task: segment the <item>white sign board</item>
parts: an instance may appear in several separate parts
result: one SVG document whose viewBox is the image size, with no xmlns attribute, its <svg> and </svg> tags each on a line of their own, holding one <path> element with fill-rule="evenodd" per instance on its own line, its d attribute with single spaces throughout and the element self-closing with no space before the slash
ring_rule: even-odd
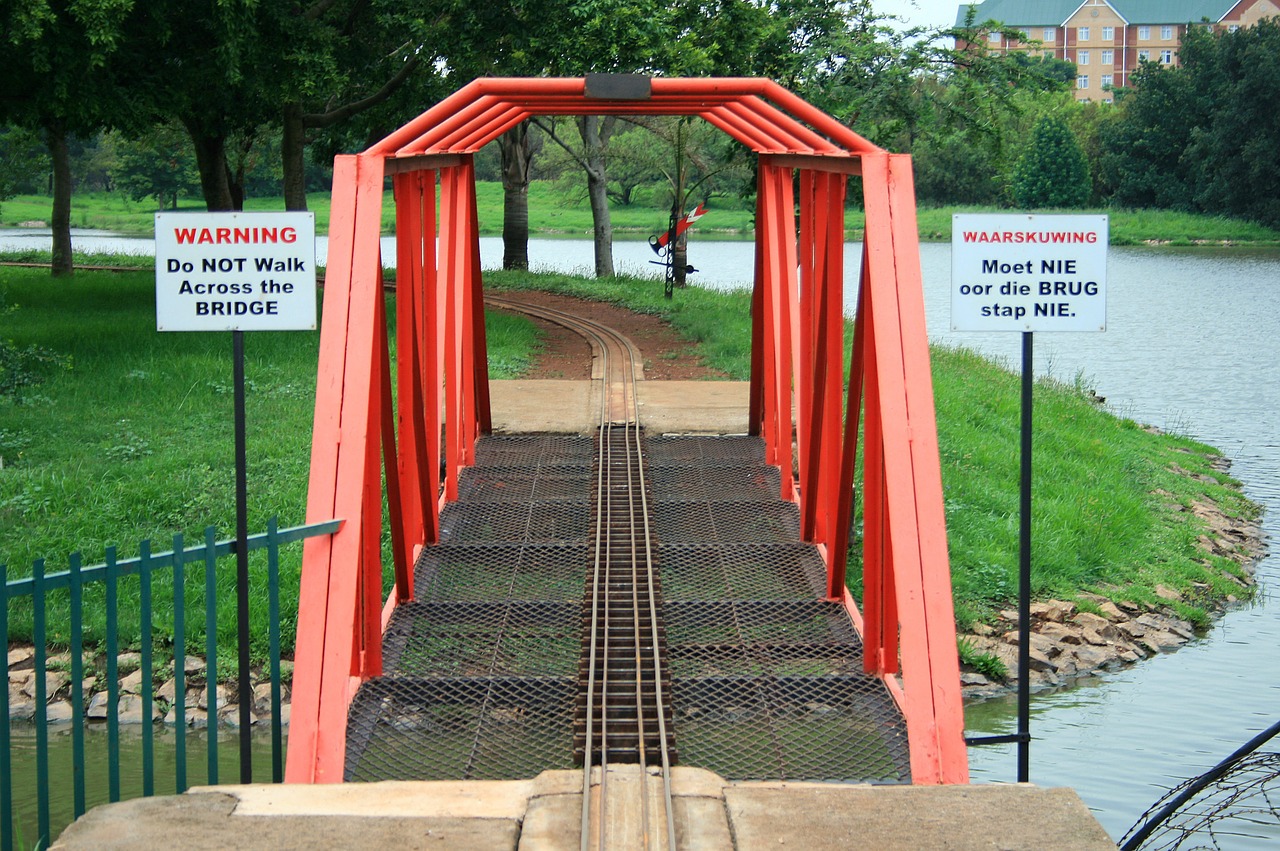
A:
<svg viewBox="0 0 1280 851">
<path fill-rule="evenodd" d="M 951 318 L 954 331 L 1105 331 L 1106 322 L 1106 260 L 1108 241 L 1108 216 L 1095 215 L 958 214 L 953 217 Z"/>
<path fill-rule="evenodd" d="M 316 286 L 314 213 L 269 213 L 224 212 L 220 213 L 157 213 L 155 218 L 157 330 L 162 331 L 210 331 L 311 330 L 316 328 Z"/>
</svg>

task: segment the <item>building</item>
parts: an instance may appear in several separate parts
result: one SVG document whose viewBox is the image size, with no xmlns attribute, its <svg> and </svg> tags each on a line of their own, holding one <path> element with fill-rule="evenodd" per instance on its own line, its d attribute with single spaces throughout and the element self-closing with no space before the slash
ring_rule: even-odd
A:
<svg viewBox="0 0 1280 851">
<path fill-rule="evenodd" d="M 1076 100 L 1112 101 L 1111 88 L 1128 85 L 1130 76 L 1143 60 L 1177 66 L 1180 44 L 1189 26 L 1207 26 L 1227 30 L 1251 26 L 1266 17 L 1280 16 L 1280 0 L 987 0 L 976 4 L 974 23 L 980 27 L 991 21 L 1025 32 L 1026 40 L 1007 39 L 999 32 L 988 32 L 988 48 L 1000 52 L 1017 50 L 1050 55 L 1077 64 Z M 957 26 L 965 25 L 970 5 L 963 2 L 958 9 Z"/>
</svg>

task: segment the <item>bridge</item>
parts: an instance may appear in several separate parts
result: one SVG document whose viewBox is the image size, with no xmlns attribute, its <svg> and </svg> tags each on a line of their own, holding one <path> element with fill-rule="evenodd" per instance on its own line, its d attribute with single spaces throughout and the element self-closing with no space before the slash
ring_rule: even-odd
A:
<svg viewBox="0 0 1280 851">
<path fill-rule="evenodd" d="M 967 782 L 961 700 L 909 157 L 886 153 L 773 82 L 754 79 L 653 79 L 604 75 L 570 79 L 478 79 L 364 152 L 336 159 L 307 520 L 343 518 L 341 532 L 308 542 L 304 557 L 286 779 L 297 784 L 348 780 L 528 778 L 550 768 L 581 770 L 583 843 L 599 840 L 625 805 L 608 791 L 639 782 L 655 793 L 638 795 L 646 829 L 674 848 L 671 779 L 674 765 L 709 769 L 729 779 L 866 781 L 931 785 Z M 496 435 L 487 372 L 472 157 L 479 148 L 532 114 L 658 114 L 700 116 L 759 155 L 752 351 L 745 437 L 647 435 L 636 406 L 637 358 L 624 339 L 571 317 L 555 316 L 595 341 L 598 415 L 593 434 Z M 861 176 L 867 223 L 850 363 L 844 359 L 844 204 L 850 175 Z M 395 363 L 392 369 L 379 242 L 384 180 L 394 186 L 396 249 Z M 846 587 L 851 525 L 861 570 L 860 606 Z M 390 533 L 390 593 L 384 596 L 383 504 Z"/>
</svg>

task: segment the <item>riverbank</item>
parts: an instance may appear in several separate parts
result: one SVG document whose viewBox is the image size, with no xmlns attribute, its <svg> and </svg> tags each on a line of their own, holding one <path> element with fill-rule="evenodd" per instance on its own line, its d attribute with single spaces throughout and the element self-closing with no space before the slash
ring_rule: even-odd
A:
<svg viewBox="0 0 1280 851">
<path fill-rule="evenodd" d="M 1111 246 L 1177 246 L 1280 247 L 1280 231 L 1238 219 L 1166 210 L 1129 210 L 1100 208 L 1041 212 L 1109 215 Z M 92 193 L 73 197 L 72 220 L 74 227 L 108 231 L 131 236 L 152 236 L 155 211 L 152 207 L 109 193 Z M 531 236 L 558 237 L 590 237 L 593 231 L 590 209 L 585 203 L 570 203 L 546 182 L 534 181 L 529 190 L 529 223 Z M 709 210 L 692 233 L 693 239 L 750 239 L 754 232 L 754 206 L 748 199 L 712 198 L 708 203 Z M 669 209 L 616 203 L 610 210 L 615 238 L 622 240 L 643 240 L 667 227 Z M 924 242 L 949 242 L 954 213 L 1009 213 L 1014 211 L 998 207 L 949 206 L 920 208 L 917 212 L 918 237 Z M 41 196 L 17 196 L 0 204 L 0 228 L 47 228 L 52 199 Z M 481 181 L 477 185 L 477 216 L 482 236 L 501 236 L 503 226 L 502 185 Z M 317 233 L 327 233 L 331 199 L 328 193 L 309 193 L 307 206 L 315 214 Z M 863 239 L 864 212 L 853 206 L 846 210 L 846 238 L 855 241 Z M 279 198 L 259 198 L 245 200 L 246 211 L 276 211 L 284 209 Z M 383 233 L 393 233 L 395 208 L 388 191 L 383 204 Z M 179 203 L 179 211 L 203 212 L 203 202 L 187 198 Z"/>
<path fill-rule="evenodd" d="M 1188 509 L 1169 502 L 1172 511 L 1189 513 L 1205 526 L 1196 543 L 1206 559 L 1225 559 L 1241 566 L 1241 573 L 1223 571 L 1222 576 L 1239 587 L 1239 594 L 1209 595 L 1209 585 L 1194 582 L 1188 593 L 1157 583 L 1152 590 L 1157 601 L 1114 600 L 1097 593 L 1083 592 L 1071 599 L 1040 599 L 1030 606 L 1031 622 L 1029 677 L 1032 692 L 1063 687 L 1080 680 L 1123 668 L 1162 653 L 1172 652 L 1205 634 L 1211 624 L 1201 620 L 1194 623 L 1181 615 L 1193 598 L 1212 622 L 1254 597 L 1256 563 L 1268 553 L 1266 538 L 1257 520 L 1229 513 L 1216 503 L 1195 500 Z M 958 636 L 969 662 L 962 664 L 962 690 L 966 701 L 1002 697 L 1018 688 L 1019 614 L 1015 607 L 1001 610 L 990 622 L 978 623 Z M 1213 463 L 1225 472 L 1230 462 L 1218 456 Z"/>
</svg>

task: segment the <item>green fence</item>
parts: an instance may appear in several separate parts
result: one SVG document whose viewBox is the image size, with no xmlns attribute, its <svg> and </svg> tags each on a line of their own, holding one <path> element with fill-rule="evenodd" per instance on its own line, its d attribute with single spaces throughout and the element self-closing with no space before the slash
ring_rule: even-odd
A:
<svg viewBox="0 0 1280 851">
<path fill-rule="evenodd" d="M 90 795 L 101 801 L 103 790 L 91 787 L 86 734 L 105 739 L 105 801 L 156 794 L 157 773 L 155 744 L 158 725 L 154 721 L 157 630 L 154 614 L 153 576 L 162 571 L 172 572 L 172 608 L 164 607 L 163 643 L 173 655 L 173 693 L 166 698 L 174 732 L 172 760 L 165 760 L 165 790 L 170 766 L 174 793 L 188 789 L 188 722 L 201 714 L 187 705 L 188 581 L 203 581 L 203 605 L 205 644 L 204 701 L 209 710 L 204 742 L 207 764 L 202 781 L 216 785 L 220 774 L 217 714 L 219 677 L 217 658 L 217 560 L 235 554 L 235 540 L 218 541 L 211 526 L 200 545 L 186 546 L 181 535 L 174 536 L 171 552 L 151 553 L 151 540 L 142 540 L 137 558 L 117 559 L 114 546 L 107 549 L 104 563 L 85 568 L 78 553 L 70 557 L 68 571 L 46 574 L 43 560 L 35 561 L 30 578 L 0 582 L 0 632 L 10 648 L 10 606 L 16 602 L 30 619 L 33 718 L 13 718 L 8 683 L 0 691 L 0 849 L 48 846 L 55 828 L 50 803 L 60 796 L 70 797 L 69 817 L 59 818 L 56 830 L 85 812 Z M 271 780 L 282 781 L 284 756 L 281 690 L 279 547 L 338 530 L 341 520 L 279 530 L 273 518 L 266 532 L 248 537 L 248 551 L 266 550 L 269 618 L 270 744 Z M 120 593 L 125 583 L 136 586 L 137 629 L 138 705 L 140 752 L 131 773 L 128 795 L 122 794 L 120 649 L 121 636 Z M 99 660 L 106 686 L 105 718 L 92 721 L 85 700 L 85 592 L 102 584 L 102 634 L 95 637 L 91 665 Z M 54 643 L 64 647 L 53 675 L 68 674 L 70 718 L 49 719 L 49 606 L 52 599 L 69 614 Z M 51 728 L 64 746 L 69 735 L 69 763 L 54 783 L 51 779 L 50 740 Z M 36 803 L 34 824 L 15 817 L 15 786 Z M 15 775 L 14 744 L 22 745 L 23 764 L 34 763 L 34 771 Z M 128 587 L 129 600 L 135 600 L 134 588 Z"/>
</svg>

